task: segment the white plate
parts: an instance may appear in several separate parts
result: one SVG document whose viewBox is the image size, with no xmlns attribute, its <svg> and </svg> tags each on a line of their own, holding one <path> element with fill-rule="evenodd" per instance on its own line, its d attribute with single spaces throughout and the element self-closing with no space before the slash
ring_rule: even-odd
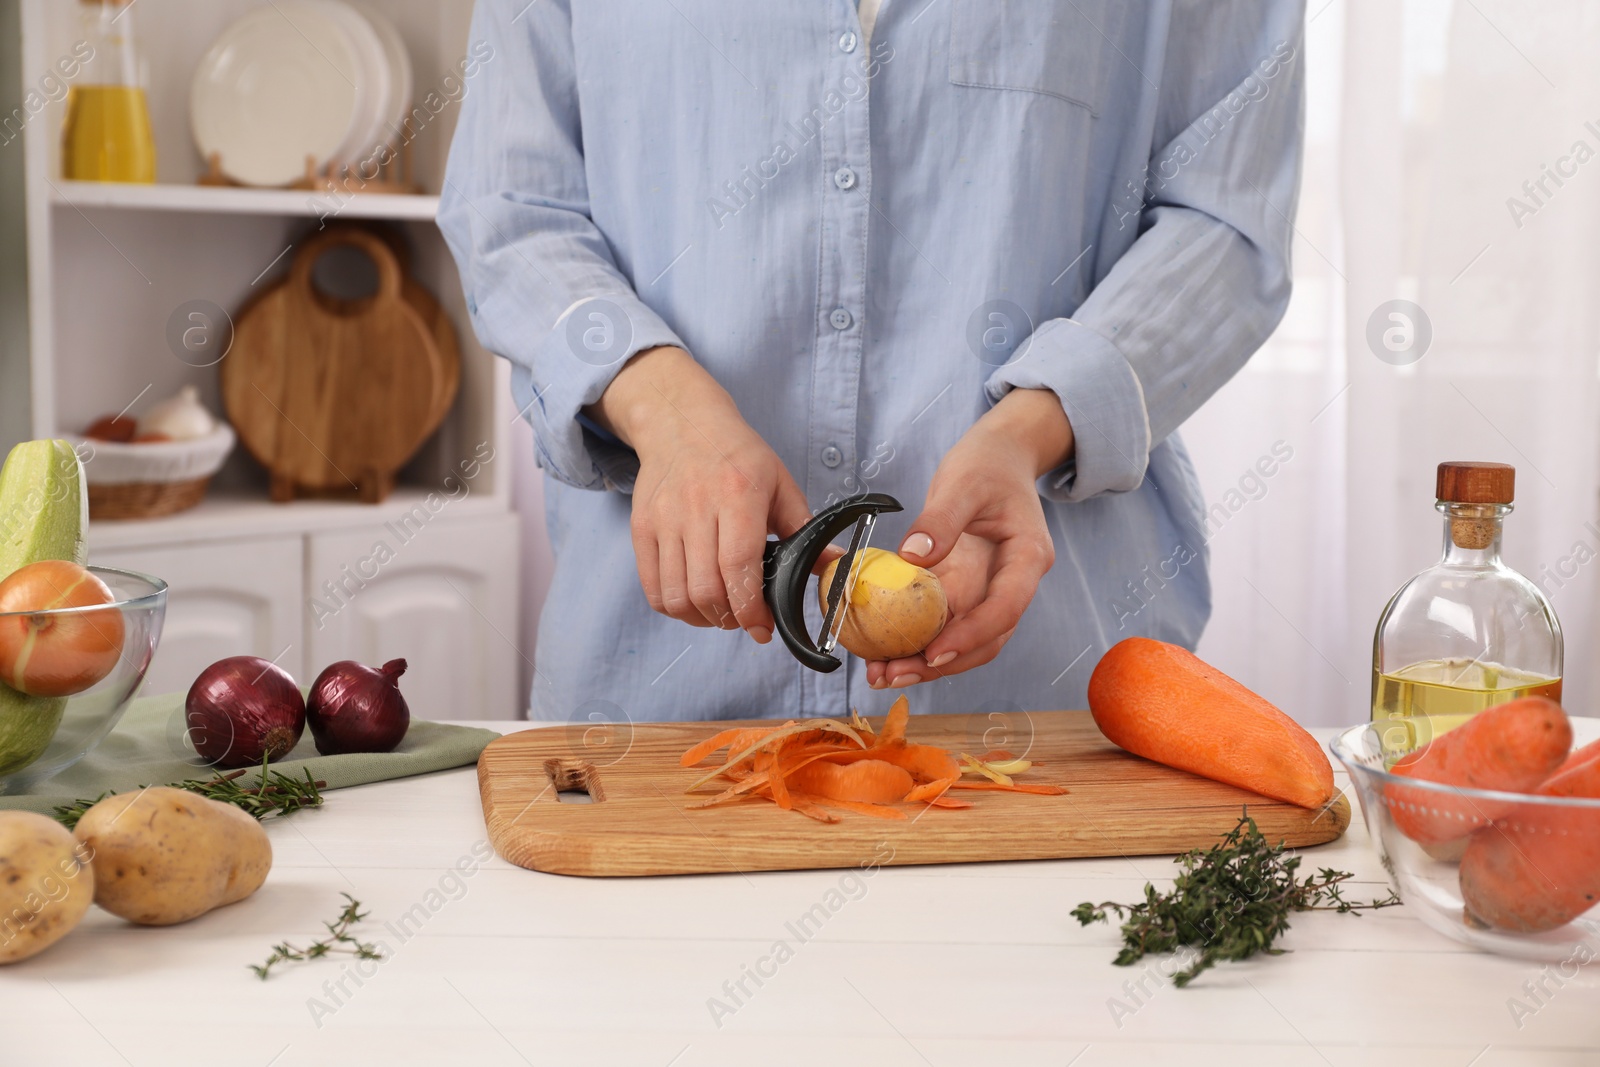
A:
<svg viewBox="0 0 1600 1067">
<path fill-rule="evenodd" d="M 382 145 L 396 146 L 403 136 L 404 122 L 410 111 L 414 89 L 414 72 L 409 52 L 399 32 L 388 18 L 380 14 L 369 4 L 362 3 L 353 5 L 370 23 L 383 43 L 391 74 L 389 101 L 384 117 L 384 126 L 372 148 Z"/>
<path fill-rule="evenodd" d="M 392 78 L 386 47 L 372 23 L 363 14 L 341 0 L 303 0 L 323 9 L 342 26 L 354 44 L 359 67 L 356 82 L 362 97 L 361 108 L 347 138 L 333 156 L 334 160 L 356 166 L 370 157 L 387 120 Z"/>
<path fill-rule="evenodd" d="M 277 0 L 236 20 L 213 42 L 198 66 L 191 85 L 190 107 L 192 134 L 203 158 L 218 152 L 223 172 L 235 180 L 250 185 L 284 185 L 303 176 L 308 156 L 321 165 L 334 156 L 368 114 L 370 94 L 355 43 L 333 13 L 307 0 Z"/>
</svg>

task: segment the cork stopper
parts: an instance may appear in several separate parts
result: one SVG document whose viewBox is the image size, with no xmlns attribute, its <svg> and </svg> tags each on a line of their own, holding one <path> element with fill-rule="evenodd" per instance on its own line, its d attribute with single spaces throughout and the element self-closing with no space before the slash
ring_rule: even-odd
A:
<svg viewBox="0 0 1600 1067">
<path fill-rule="evenodd" d="M 1436 496 L 1440 503 L 1482 506 L 1452 509 L 1450 523 L 1452 541 L 1460 548 L 1478 550 L 1487 548 L 1492 544 L 1498 527 L 1499 507 L 1512 504 L 1514 497 L 1514 467 L 1507 464 L 1488 462 L 1449 461 L 1437 465 Z"/>
</svg>

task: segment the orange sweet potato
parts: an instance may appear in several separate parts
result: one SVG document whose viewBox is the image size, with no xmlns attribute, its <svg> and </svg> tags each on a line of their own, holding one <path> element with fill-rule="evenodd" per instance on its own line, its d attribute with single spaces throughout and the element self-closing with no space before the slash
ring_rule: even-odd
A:
<svg viewBox="0 0 1600 1067">
<path fill-rule="evenodd" d="M 1600 741 L 1576 750 L 1574 756 L 1587 756 L 1581 759 L 1567 759 L 1559 769 L 1539 786 L 1537 793 L 1543 795 L 1567 797 L 1600 798 Z"/>
<path fill-rule="evenodd" d="M 1557 929 L 1600 903 L 1600 809 L 1564 808 L 1529 803 L 1515 806 L 1490 826 L 1473 833 L 1462 859 L 1458 876 L 1467 913 L 1482 923 L 1501 929 L 1529 933 Z M 1553 776 L 1538 788 L 1537 795 L 1600 798 L 1600 760 L 1593 756 Z"/>
<path fill-rule="evenodd" d="M 1594 761 L 1600 760 L 1600 739 L 1572 751 L 1552 776 L 1562 775 L 1580 765 Z"/>
<path fill-rule="evenodd" d="M 1331 764 L 1314 738 L 1286 714 L 1236 681 L 1178 646 L 1135 636 L 1118 643 L 1105 653 L 1091 676 L 1088 689 L 1089 707 L 1100 730 L 1116 745 L 1148 759 L 1312 809 L 1326 805 L 1336 794 Z"/>
<path fill-rule="evenodd" d="M 1571 726 L 1558 703 L 1533 695 L 1483 711 L 1459 727 L 1433 740 L 1428 746 L 1401 758 L 1390 770 L 1396 775 L 1465 788 L 1523 793 L 1532 792 L 1561 765 L 1571 747 Z M 1429 846 L 1461 839 L 1506 814 L 1510 804 L 1389 784 L 1384 794 L 1396 828 L 1413 840 Z"/>
</svg>

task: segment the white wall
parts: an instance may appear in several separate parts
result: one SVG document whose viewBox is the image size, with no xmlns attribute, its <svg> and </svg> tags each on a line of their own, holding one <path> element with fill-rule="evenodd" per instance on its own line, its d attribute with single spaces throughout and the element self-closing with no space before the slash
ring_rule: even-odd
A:
<svg viewBox="0 0 1600 1067">
<path fill-rule="evenodd" d="M 14 443 L 30 436 L 28 334 L 23 157 L 23 140 L 12 122 L 10 129 L 0 129 L 0 455 L 4 455 Z M 23 79 L 20 72 L 21 52 L 9 43 L 20 39 L 20 6 L 13 3 L 0 4 L 0 41 L 9 42 L 0 51 L 0 121 L 9 118 L 21 105 Z"/>
</svg>

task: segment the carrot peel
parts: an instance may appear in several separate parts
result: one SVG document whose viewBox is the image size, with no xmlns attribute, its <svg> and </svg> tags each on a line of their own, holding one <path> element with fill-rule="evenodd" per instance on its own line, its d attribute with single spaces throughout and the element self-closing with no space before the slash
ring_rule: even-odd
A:
<svg viewBox="0 0 1600 1067">
<path fill-rule="evenodd" d="M 917 804 L 944 809 L 970 809 L 974 802 L 949 796 L 950 789 L 983 789 L 1038 795 L 1062 795 L 1064 787 L 1013 780 L 1036 764 L 1004 752 L 992 752 L 982 759 L 907 740 L 910 707 L 904 694 L 895 701 L 880 731 L 852 709 L 848 722 L 831 719 L 785 722 L 774 727 L 726 729 L 691 746 L 680 758 L 685 767 L 695 766 L 719 750 L 728 749 L 727 759 L 689 784 L 689 793 L 720 779 L 722 791 L 687 804 L 687 808 L 698 809 L 748 802 L 766 802 L 827 824 L 839 821 L 838 811 L 893 821 L 906 821 L 907 813 L 899 804 Z M 981 775 L 982 781 L 961 781 L 964 774 Z"/>
</svg>

